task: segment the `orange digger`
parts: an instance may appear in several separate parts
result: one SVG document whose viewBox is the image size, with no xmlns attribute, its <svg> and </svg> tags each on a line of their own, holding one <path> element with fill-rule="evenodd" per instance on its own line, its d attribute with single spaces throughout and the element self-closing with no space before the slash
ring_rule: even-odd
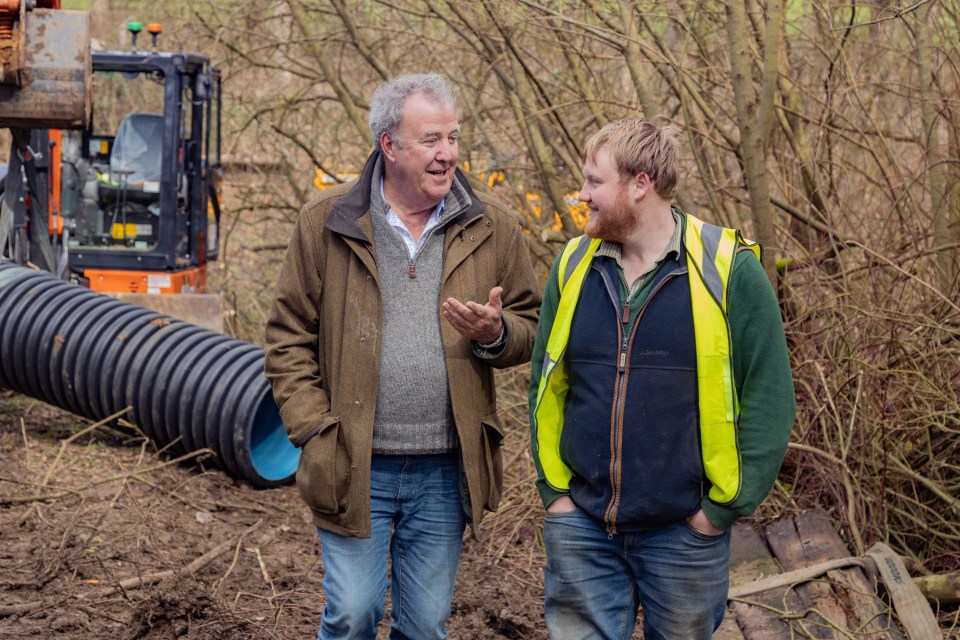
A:
<svg viewBox="0 0 960 640">
<path fill-rule="evenodd" d="M 97 291 L 130 298 L 137 303 L 208 327 L 219 327 L 219 298 L 199 295 L 206 290 L 207 266 L 218 254 L 222 166 L 220 160 L 221 81 L 219 71 L 206 57 L 194 52 L 158 50 L 159 25 L 128 24 L 133 46 L 128 50 L 91 51 L 88 12 L 60 10 L 60 0 L 0 0 L 0 128 L 10 128 L 12 144 L 8 165 L 0 165 L 0 258 L 38 267 Z"/>
</svg>

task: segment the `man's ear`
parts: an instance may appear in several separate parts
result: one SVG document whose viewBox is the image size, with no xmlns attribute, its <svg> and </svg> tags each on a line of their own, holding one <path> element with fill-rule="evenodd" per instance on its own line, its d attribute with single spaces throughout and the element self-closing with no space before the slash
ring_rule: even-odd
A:
<svg viewBox="0 0 960 640">
<path fill-rule="evenodd" d="M 382 132 L 379 139 L 380 147 L 385 157 L 392 162 L 394 162 L 396 158 L 395 150 L 397 145 L 388 132 Z"/>
<path fill-rule="evenodd" d="M 641 199 L 653 188 L 653 184 L 648 175 L 644 172 L 640 172 L 633 177 L 630 182 L 637 199 Z"/>
</svg>

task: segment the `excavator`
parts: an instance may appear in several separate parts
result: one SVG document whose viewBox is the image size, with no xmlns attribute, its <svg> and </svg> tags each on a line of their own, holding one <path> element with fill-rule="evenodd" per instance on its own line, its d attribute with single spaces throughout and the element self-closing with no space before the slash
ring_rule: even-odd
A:
<svg viewBox="0 0 960 640">
<path fill-rule="evenodd" d="M 20 264 L 32 264 L 92 290 L 111 294 L 216 329 L 220 323 L 219 297 L 199 295 L 206 291 L 207 267 L 218 255 L 222 172 L 220 157 L 221 79 L 208 57 L 192 52 L 158 50 L 161 24 L 146 25 L 153 44 L 138 49 L 137 40 L 144 26 L 134 21 L 127 26 L 133 42 L 130 50 L 90 50 L 89 13 L 60 10 L 60 0 L 0 0 L 0 127 L 10 128 L 13 141 L 8 166 L 1 168 L 0 255 Z"/>
<path fill-rule="evenodd" d="M 264 489 L 291 481 L 300 452 L 289 442 L 263 371 L 263 349 L 215 331 L 220 319 L 218 296 L 205 295 L 208 265 L 218 254 L 222 170 L 220 160 L 221 79 L 208 57 L 192 52 L 158 50 L 159 24 L 146 25 L 152 43 L 138 48 L 144 25 L 130 22 L 131 50 L 91 50 L 89 13 L 60 9 L 60 0 L 0 0 L 0 129 L 9 128 L 10 162 L 0 167 L 0 388 L 24 394 L 96 421 L 116 422 L 121 416 L 164 451 L 189 456 L 202 451 L 227 473 Z"/>
</svg>

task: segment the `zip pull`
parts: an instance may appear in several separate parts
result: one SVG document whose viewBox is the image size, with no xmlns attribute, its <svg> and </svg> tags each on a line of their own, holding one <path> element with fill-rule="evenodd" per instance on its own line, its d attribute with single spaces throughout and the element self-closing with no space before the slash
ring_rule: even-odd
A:
<svg viewBox="0 0 960 640">
<path fill-rule="evenodd" d="M 619 359 L 619 371 L 621 372 L 625 369 L 626 357 L 626 353 L 625 351 L 621 351 Z"/>
<path fill-rule="evenodd" d="M 630 316 L 630 304 L 628 299 L 625 305 L 623 311 L 622 322 L 625 326 L 629 322 Z"/>
<path fill-rule="evenodd" d="M 408 271 L 408 275 L 410 279 L 416 278 L 416 265 L 413 261 L 409 264 Z"/>
</svg>

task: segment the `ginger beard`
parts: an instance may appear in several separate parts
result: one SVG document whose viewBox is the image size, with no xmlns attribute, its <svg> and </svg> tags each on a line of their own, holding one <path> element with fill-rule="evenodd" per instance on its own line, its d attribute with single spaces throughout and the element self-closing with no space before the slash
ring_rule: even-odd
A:
<svg viewBox="0 0 960 640">
<path fill-rule="evenodd" d="M 584 229 L 585 233 L 592 238 L 598 238 L 614 242 L 623 243 L 637 227 L 639 222 L 637 215 L 631 208 L 628 199 L 628 185 L 626 181 L 622 181 L 616 198 L 613 204 L 602 211 L 591 207 L 588 219 Z"/>
</svg>

